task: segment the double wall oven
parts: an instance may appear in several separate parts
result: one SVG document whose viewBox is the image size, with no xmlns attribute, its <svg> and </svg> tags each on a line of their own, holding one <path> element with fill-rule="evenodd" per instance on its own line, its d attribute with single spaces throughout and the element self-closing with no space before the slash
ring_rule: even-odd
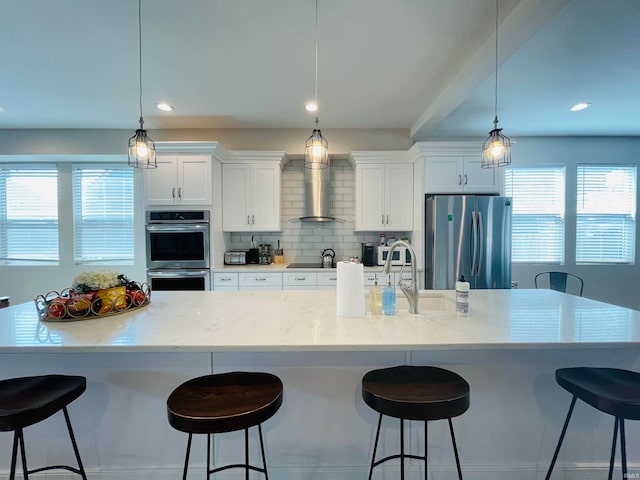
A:
<svg viewBox="0 0 640 480">
<path fill-rule="evenodd" d="M 153 290 L 210 290 L 210 213 L 207 209 L 203 211 L 147 211 L 145 228 L 147 267 L 147 280 Z"/>
</svg>

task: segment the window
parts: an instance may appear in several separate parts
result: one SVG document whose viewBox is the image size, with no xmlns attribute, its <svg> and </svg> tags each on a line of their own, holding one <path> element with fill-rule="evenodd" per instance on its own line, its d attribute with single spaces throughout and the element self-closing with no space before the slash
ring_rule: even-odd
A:
<svg viewBox="0 0 640 480">
<path fill-rule="evenodd" d="M 578 165 L 577 172 L 576 263 L 614 263 L 627 264 L 634 263 L 636 200 L 636 167 L 632 165 Z"/>
<path fill-rule="evenodd" d="M 513 198 L 512 225 L 512 263 L 545 263 L 560 264 L 564 262 L 564 226 L 565 204 L 565 168 L 560 166 L 507 168 L 505 172 L 505 195 Z"/>
<path fill-rule="evenodd" d="M 111 168 L 83 167 L 75 166 L 72 171 L 74 222 L 74 256 L 76 264 L 95 263 L 133 263 L 134 255 L 134 196 L 133 169 L 125 167 Z"/>
<path fill-rule="evenodd" d="M 37 166 L 32 168 L 18 167 L 20 168 L 6 167 L 0 168 L 0 259 L 6 263 L 57 262 L 59 258 L 58 247 L 58 182 L 56 167 Z"/>
</svg>

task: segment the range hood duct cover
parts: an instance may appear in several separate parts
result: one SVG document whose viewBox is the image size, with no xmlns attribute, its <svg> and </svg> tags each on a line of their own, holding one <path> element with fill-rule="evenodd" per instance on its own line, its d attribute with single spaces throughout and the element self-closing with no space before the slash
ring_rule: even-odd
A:
<svg viewBox="0 0 640 480">
<path fill-rule="evenodd" d="M 320 169 L 304 168 L 304 185 L 305 207 L 305 216 L 300 218 L 301 221 L 310 222 L 329 222 L 337 220 L 335 217 L 331 216 L 331 194 L 330 171 L 330 165 L 325 168 Z"/>
</svg>

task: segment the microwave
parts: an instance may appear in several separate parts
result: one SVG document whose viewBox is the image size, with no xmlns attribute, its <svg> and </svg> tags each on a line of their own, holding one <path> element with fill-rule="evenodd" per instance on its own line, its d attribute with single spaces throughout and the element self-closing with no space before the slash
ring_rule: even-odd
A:
<svg viewBox="0 0 640 480">
<path fill-rule="evenodd" d="M 396 247 L 392 255 L 391 265 L 407 265 L 411 263 L 411 254 L 409 250 L 405 247 Z M 377 246 L 376 249 L 377 265 L 382 266 L 384 265 L 391 249 L 391 247 L 385 246 Z"/>
</svg>

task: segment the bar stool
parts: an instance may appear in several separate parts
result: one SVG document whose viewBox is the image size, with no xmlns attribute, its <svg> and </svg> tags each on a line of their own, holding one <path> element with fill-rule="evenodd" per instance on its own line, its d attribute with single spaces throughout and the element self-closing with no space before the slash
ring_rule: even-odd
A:
<svg viewBox="0 0 640 480">
<path fill-rule="evenodd" d="M 81 376 L 51 375 L 38 376 L 6 379 L 0 381 L 0 431 L 14 431 L 14 436 L 9 480 L 15 480 L 17 453 L 19 444 L 24 480 L 28 479 L 29 474 L 56 469 L 64 469 L 79 475 L 85 480 L 87 479 L 82 463 L 66 407 L 86 390 L 86 378 Z M 69 435 L 77 462 L 78 468 L 65 465 L 53 465 L 29 470 L 27 466 L 23 431 L 25 427 L 38 423 L 48 418 L 62 409 Z"/>
<path fill-rule="evenodd" d="M 186 480 L 192 439 L 192 434 L 207 434 L 207 479 L 212 474 L 226 469 L 237 468 L 245 468 L 245 478 L 248 480 L 250 469 L 264 474 L 268 478 L 261 424 L 275 414 L 282 404 L 283 384 L 277 376 L 268 373 L 252 372 L 232 372 L 228 373 L 207 375 L 189 380 L 174 389 L 167 401 L 168 417 L 170 425 L 177 430 L 188 433 L 188 439 L 182 480 Z M 211 442 L 213 434 L 242 430 L 245 432 L 245 464 L 231 464 L 211 469 Z M 249 465 L 249 428 L 258 425 L 263 468 Z"/>
<path fill-rule="evenodd" d="M 371 480 L 374 468 L 389 460 L 399 458 L 401 472 L 400 479 L 404 480 L 404 458 L 420 459 L 425 462 L 424 473 L 425 480 L 427 479 L 427 422 L 433 420 L 448 419 L 459 480 L 462 476 L 459 457 L 451 418 L 461 415 L 469 408 L 469 385 L 460 375 L 441 368 L 428 366 L 398 366 L 371 371 L 365 374 L 362 380 L 362 397 L 366 404 L 379 413 L 379 417 L 369 476 Z M 391 455 L 376 461 L 376 455 L 383 415 L 400 418 L 400 454 Z M 404 453 L 404 420 L 424 420 L 424 437 L 425 449 L 424 456 Z"/>
<path fill-rule="evenodd" d="M 595 408 L 615 417 L 608 478 L 612 478 L 618 432 L 619 426 L 623 478 L 627 478 L 627 470 L 624 419 L 640 420 L 640 373 L 621 369 L 609 368 L 576 367 L 557 369 L 555 374 L 557 383 L 563 388 L 573 395 L 567 416 L 545 479 L 550 478 L 574 408 L 578 398 Z"/>
</svg>

